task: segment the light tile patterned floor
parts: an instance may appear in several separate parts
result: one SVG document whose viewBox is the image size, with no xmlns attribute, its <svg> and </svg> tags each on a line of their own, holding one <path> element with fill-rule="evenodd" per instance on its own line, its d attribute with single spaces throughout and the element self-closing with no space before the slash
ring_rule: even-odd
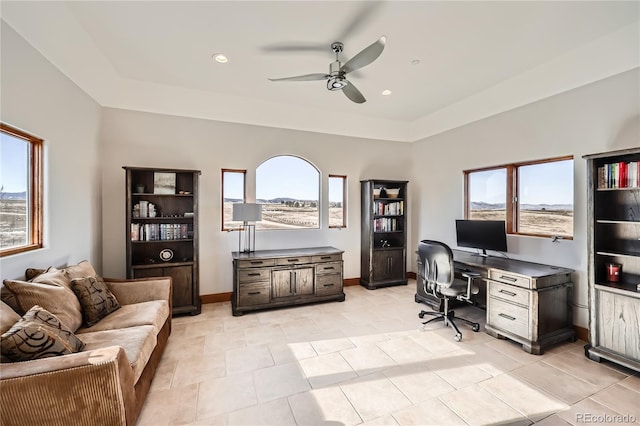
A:
<svg viewBox="0 0 640 426">
<path fill-rule="evenodd" d="M 414 303 L 415 281 L 408 285 L 370 291 L 358 286 L 346 288 L 347 301 L 259 312 L 232 317 L 230 303 L 207 304 L 199 316 L 174 318 L 172 334 L 139 419 L 139 425 L 452 425 L 539 425 L 640 424 L 640 377 L 631 371 L 606 362 L 599 364 L 584 358 L 583 342 L 567 342 L 551 348 L 541 356 L 527 354 L 514 342 L 494 339 L 482 332 L 474 333 L 462 323 L 463 341 L 455 343 L 452 330 L 437 322 L 422 332 L 417 314 L 425 306 Z M 485 312 L 473 307 L 463 307 L 456 312 L 483 325 Z"/>
</svg>

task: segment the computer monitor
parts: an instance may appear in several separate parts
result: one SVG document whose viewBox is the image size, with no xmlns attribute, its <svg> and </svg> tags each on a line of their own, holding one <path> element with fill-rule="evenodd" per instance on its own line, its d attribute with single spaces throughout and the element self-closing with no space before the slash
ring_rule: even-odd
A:
<svg viewBox="0 0 640 426">
<path fill-rule="evenodd" d="M 457 245 L 460 247 L 465 247 L 481 249 L 483 256 L 487 256 L 486 250 L 491 250 L 503 252 L 507 252 L 506 229 L 506 225 L 505 221 L 489 220 L 456 220 L 456 227 Z"/>
</svg>

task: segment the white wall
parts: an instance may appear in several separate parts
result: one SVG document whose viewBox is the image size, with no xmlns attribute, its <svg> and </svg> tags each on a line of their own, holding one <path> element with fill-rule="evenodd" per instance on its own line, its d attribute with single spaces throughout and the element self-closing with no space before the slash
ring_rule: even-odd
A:
<svg viewBox="0 0 640 426">
<path fill-rule="evenodd" d="M 200 294 L 232 292 L 232 275 L 231 252 L 239 249 L 237 232 L 221 232 L 221 168 L 247 169 L 247 194 L 249 199 L 255 195 L 255 169 L 261 162 L 275 155 L 288 154 L 297 155 L 311 162 L 320 170 L 322 182 L 321 206 L 327 206 L 327 174 L 348 175 L 348 227 L 342 230 L 328 229 L 326 208 L 322 208 L 321 229 L 256 231 L 256 249 L 270 249 L 321 246 L 329 245 L 345 250 L 344 278 L 360 277 L 360 180 L 372 178 L 389 179 L 409 179 L 410 169 L 409 144 L 214 121 L 105 108 L 103 117 L 101 158 L 103 175 L 103 231 L 104 247 L 103 260 L 105 276 L 125 277 L 125 173 L 121 166 L 138 166 L 197 169 L 202 171 L 200 182 Z"/>
<path fill-rule="evenodd" d="M 574 240 L 554 243 L 549 239 L 519 236 L 508 236 L 509 257 L 567 267 L 574 269 L 574 323 L 583 327 L 588 326 L 587 303 L 587 269 L 586 162 L 581 157 L 586 154 L 640 146 L 640 72 L 637 69 L 440 134 L 418 141 L 410 146 L 414 163 L 412 176 L 413 212 L 413 238 L 409 247 L 416 247 L 419 240 L 429 238 L 444 241 L 456 247 L 454 218 L 464 218 L 463 170 L 516 162 L 570 155 L 574 155 Z"/>
<path fill-rule="evenodd" d="M 60 266 L 75 263 L 84 259 L 90 260 L 99 271 L 102 267 L 100 162 L 98 156 L 101 107 L 42 56 L 7 24 L 1 20 L 1 121 L 44 139 L 44 186 L 45 204 L 44 237 L 45 248 L 38 250 L 0 258 L 0 269 L 2 278 L 18 278 L 23 276 L 26 267 Z"/>
</svg>

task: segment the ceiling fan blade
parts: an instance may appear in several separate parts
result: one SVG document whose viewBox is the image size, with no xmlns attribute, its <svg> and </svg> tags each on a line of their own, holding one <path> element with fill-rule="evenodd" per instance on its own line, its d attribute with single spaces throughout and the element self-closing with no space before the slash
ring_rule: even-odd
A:
<svg viewBox="0 0 640 426">
<path fill-rule="evenodd" d="M 337 40 L 345 40 L 351 35 L 355 34 L 368 24 L 383 3 L 382 1 L 365 1 L 367 2 L 362 2 L 359 10 L 352 20 L 347 23 L 342 32 L 338 35 Z"/>
<path fill-rule="evenodd" d="M 324 80 L 328 78 L 329 76 L 325 74 L 321 73 L 312 73 L 314 74 L 309 74 L 297 76 L 281 78 L 277 78 L 275 79 L 269 78 L 270 81 L 307 81 Z"/>
<path fill-rule="evenodd" d="M 381 38 L 364 49 L 343 65 L 340 69 L 341 72 L 348 73 L 368 65 L 378 58 L 384 49 L 386 42 L 386 37 L 382 36 Z"/>
<path fill-rule="evenodd" d="M 366 100 L 360 91 L 350 82 L 348 82 L 348 83 L 342 90 L 346 97 L 350 99 L 352 101 L 359 104 L 366 102 Z"/>
</svg>

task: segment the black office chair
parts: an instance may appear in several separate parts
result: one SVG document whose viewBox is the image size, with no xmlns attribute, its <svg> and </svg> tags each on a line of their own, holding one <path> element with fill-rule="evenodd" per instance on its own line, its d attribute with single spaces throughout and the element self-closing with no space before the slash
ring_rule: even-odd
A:
<svg viewBox="0 0 640 426">
<path fill-rule="evenodd" d="M 460 320 L 472 326 L 473 332 L 479 332 L 480 324 L 455 316 L 455 312 L 449 309 L 449 301 L 453 298 L 471 303 L 471 297 L 480 291 L 474 281 L 482 276 L 479 274 L 455 270 L 452 251 L 447 245 L 441 242 L 429 240 L 423 240 L 418 245 L 418 251 L 422 264 L 422 269 L 419 273 L 423 283 L 425 293 L 430 293 L 444 301 L 444 308 L 443 312 L 420 311 L 419 315 L 421 319 L 428 315 L 436 317 L 422 323 L 424 331 L 426 324 L 436 321 L 443 320 L 445 325 L 453 327 L 456 332 L 453 338 L 457 341 L 462 340 L 462 335 L 454 320 Z"/>
</svg>

